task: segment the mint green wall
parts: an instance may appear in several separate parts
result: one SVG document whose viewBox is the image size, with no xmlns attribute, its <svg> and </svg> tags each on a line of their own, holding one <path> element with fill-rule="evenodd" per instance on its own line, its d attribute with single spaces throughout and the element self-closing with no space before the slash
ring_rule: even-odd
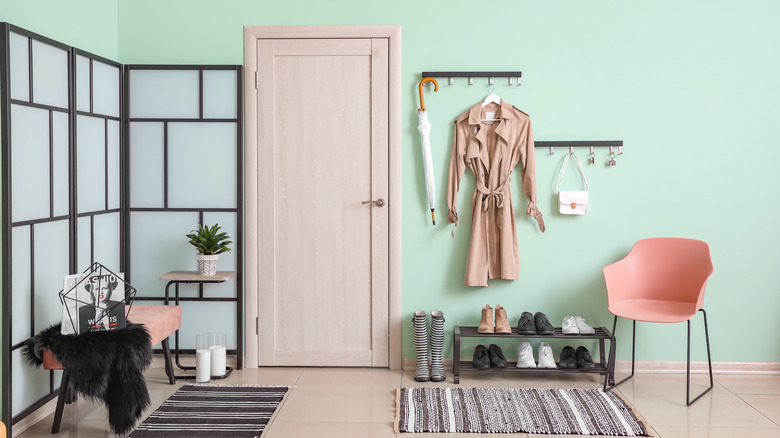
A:
<svg viewBox="0 0 780 438">
<path fill-rule="evenodd" d="M 780 112 L 780 59 L 777 55 L 779 4 L 771 0 L 725 1 L 520 1 L 486 6 L 449 0 L 422 2 L 403 0 L 382 3 L 352 0 L 283 2 L 178 0 L 119 0 L 116 13 L 118 29 L 114 37 L 104 26 L 113 26 L 110 1 L 105 16 L 90 12 L 100 1 L 73 3 L 86 20 L 67 28 L 31 2 L 15 2 L 8 19 L 4 2 L 0 1 L 0 18 L 110 57 L 111 41 L 115 38 L 120 63 L 243 63 L 243 25 L 302 25 L 403 24 L 403 281 L 404 357 L 413 357 L 409 322 L 413 310 L 444 310 L 449 335 L 453 324 L 476 325 L 483 304 L 504 305 L 513 325 L 522 311 L 544 311 L 557 324 L 566 314 L 580 314 L 593 324 L 611 326 L 601 268 L 625 255 L 636 240 L 659 235 L 700 238 L 711 244 L 716 271 L 709 284 L 705 306 L 709 312 L 713 359 L 721 361 L 780 361 L 780 329 L 780 286 L 773 275 L 780 232 L 773 222 L 780 209 L 773 200 L 780 179 L 775 172 L 776 128 Z M 449 87 L 443 79 L 439 93 L 425 92 L 433 126 L 432 143 L 438 186 L 438 226 L 430 225 L 416 128 L 417 84 L 421 70 L 523 70 L 522 87 L 509 87 L 497 79 L 496 93 L 530 114 L 537 140 L 623 139 L 627 145 L 615 168 L 604 167 L 605 151 L 597 150 L 597 165 L 585 168 L 591 185 L 591 211 L 585 217 L 561 217 L 554 212 L 554 178 L 564 151 L 537 151 L 539 201 L 549 230 L 542 235 L 525 216 L 517 175 L 513 184 L 521 261 L 520 281 L 493 281 L 488 289 L 461 286 L 469 233 L 472 178 L 468 176 L 459 197 L 462 224 L 452 240 L 446 218 L 445 185 L 453 118 L 489 93 L 482 79 L 469 88 L 462 79 Z M 685 324 L 669 326 L 639 324 L 639 360 L 685 360 Z M 628 358 L 629 323 L 623 322 L 619 358 Z M 499 342 L 511 357 L 517 342 Z M 448 334 L 444 355 L 452 355 L 451 338 Z M 694 349 L 694 360 L 703 360 L 703 348 Z"/>
<path fill-rule="evenodd" d="M 506 306 L 513 324 L 522 311 L 544 311 L 557 324 L 566 314 L 581 314 L 592 324 L 611 325 L 601 268 L 625 255 L 637 239 L 656 236 L 682 236 L 702 239 L 710 243 L 716 268 L 704 302 L 709 312 L 714 360 L 726 361 L 780 361 L 780 350 L 766 347 L 780 343 L 780 288 L 774 276 L 780 232 L 774 223 L 780 208 L 771 200 L 779 188 L 772 154 L 778 147 L 776 128 L 780 112 L 780 58 L 776 53 L 780 4 L 770 1 L 725 2 L 520 1 L 482 6 L 455 1 L 315 1 L 263 2 L 236 0 L 230 2 L 119 0 L 119 56 L 124 63 L 243 63 L 243 25 L 303 25 L 402 24 L 403 30 L 403 280 L 404 357 L 414 357 L 409 321 L 413 310 L 443 309 L 448 326 L 476 324 L 483 304 Z M 530 114 L 537 140 L 623 139 L 627 145 L 615 168 L 605 167 L 606 151 L 598 150 L 597 165 L 586 167 L 591 186 L 591 211 L 586 217 L 562 217 L 554 213 L 554 179 L 563 149 L 552 156 L 537 150 L 539 198 L 549 231 L 539 234 L 531 220 L 521 215 L 517 219 L 521 266 L 519 281 L 493 281 L 488 289 L 462 286 L 470 221 L 469 208 L 474 181 L 469 175 L 460 195 L 462 224 L 453 241 L 447 224 L 444 192 L 451 140 L 451 120 L 488 93 L 483 79 L 468 87 L 462 79 L 449 87 L 443 79 L 439 93 L 425 93 L 433 127 L 432 142 L 438 186 L 438 226 L 429 224 L 416 126 L 417 84 L 421 70 L 523 70 L 522 87 L 509 87 L 497 79 L 496 93 Z M 685 326 L 640 325 L 638 358 L 644 360 L 685 360 Z M 517 176 L 513 187 L 516 213 L 524 213 Z M 503 342 L 507 355 L 513 356 L 516 342 Z M 619 358 L 629 358 L 628 342 L 624 341 Z M 622 323 L 622 339 L 628 340 L 630 323 Z M 452 355 L 451 338 L 448 334 L 444 355 Z M 694 359 L 703 360 L 702 348 L 696 348 Z M 749 321 L 755 328 L 746 333 L 743 329 Z"/>
<path fill-rule="evenodd" d="M 4 21 L 66 44 L 113 60 L 117 59 L 118 52 L 117 13 L 117 0 L 0 0 L 0 21 Z"/>
</svg>

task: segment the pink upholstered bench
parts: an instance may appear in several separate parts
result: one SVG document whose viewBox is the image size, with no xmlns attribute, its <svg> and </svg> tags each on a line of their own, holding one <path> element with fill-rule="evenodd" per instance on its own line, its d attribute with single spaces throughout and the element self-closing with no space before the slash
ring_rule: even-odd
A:
<svg viewBox="0 0 780 438">
<path fill-rule="evenodd" d="M 151 338 L 151 347 L 161 343 L 163 348 L 165 360 L 165 372 L 169 379 L 170 384 L 175 384 L 175 379 L 168 340 L 169 336 L 181 327 L 182 308 L 175 305 L 140 305 L 134 304 L 131 308 L 128 317 L 129 321 L 136 324 L 144 324 Z M 64 406 L 67 399 L 73 399 L 72 395 L 67 395 L 68 387 L 67 369 L 65 370 L 59 392 L 52 433 L 58 433 Z M 43 352 L 43 369 L 64 369 L 64 367 L 50 350 L 46 349 Z"/>
</svg>

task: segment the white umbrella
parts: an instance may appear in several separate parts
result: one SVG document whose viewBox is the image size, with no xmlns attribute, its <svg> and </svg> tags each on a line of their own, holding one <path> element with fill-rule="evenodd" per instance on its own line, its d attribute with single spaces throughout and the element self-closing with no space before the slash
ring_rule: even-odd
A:
<svg viewBox="0 0 780 438">
<path fill-rule="evenodd" d="M 435 206 L 435 181 L 430 142 L 430 125 L 427 112 L 425 108 L 422 87 L 425 82 L 430 81 L 434 83 L 434 91 L 438 91 L 438 83 L 434 78 L 426 77 L 419 84 L 419 88 L 421 107 L 418 111 L 418 130 L 420 134 L 421 140 L 427 195 L 433 224 L 435 225 L 435 216 L 434 212 Z"/>
</svg>

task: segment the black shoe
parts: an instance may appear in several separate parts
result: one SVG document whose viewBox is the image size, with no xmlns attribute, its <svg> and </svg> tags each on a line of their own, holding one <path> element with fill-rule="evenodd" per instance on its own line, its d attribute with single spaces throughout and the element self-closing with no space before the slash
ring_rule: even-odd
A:
<svg viewBox="0 0 780 438">
<path fill-rule="evenodd" d="M 491 344 L 488 349 L 491 367 L 496 368 L 505 368 L 508 366 L 508 362 L 505 357 L 500 347 L 494 344 Z"/>
<path fill-rule="evenodd" d="M 577 368 L 577 355 L 573 347 L 569 346 L 565 346 L 562 350 L 558 366 L 564 369 L 573 369 Z"/>
<path fill-rule="evenodd" d="M 536 312 L 534 318 L 535 330 L 537 334 L 544 335 L 554 334 L 554 327 L 549 321 L 547 317 L 544 313 L 540 312 Z"/>
<path fill-rule="evenodd" d="M 490 359 L 489 355 L 488 350 L 484 345 L 478 345 L 475 349 L 472 363 L 474 368 L 478 370 L 490 369 Z"/>
<path fill-rule="evenodd" d="M 531 335 L 536 334 L 536 327 L 534 321 L 533 315 L 529 312 L 523 312 L 518 322 L 517 326 L 518 334 L 522 334 Z"/>
<path fill-rule="evenodd" d="M 585 346 L 579 346 L 576 351 L 576 360 L 577 368 L 594 368 L 595 366 L 590 353 Z"/>
</svg>

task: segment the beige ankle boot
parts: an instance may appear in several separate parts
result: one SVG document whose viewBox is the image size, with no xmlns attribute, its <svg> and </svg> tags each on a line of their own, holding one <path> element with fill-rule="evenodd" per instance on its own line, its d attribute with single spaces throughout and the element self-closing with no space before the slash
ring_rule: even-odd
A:
<svg viewBox="0 0 780 438">
<path fill-rule="evenodd" d="M 494 333 L 493 313 L 493 309 L 487 304 L 482 310 L 482 314 L 481 321 L 478 327 L 478 333 L 482 333 L 485 334 L 490 333 Z"/>
<path fill-rule="evenodd" d="M 500 334 L 511 334 L 511 327 L 508 321 L 505 309 L 498 304 L 495 309 L 495 333 Z"/>
</svg>

